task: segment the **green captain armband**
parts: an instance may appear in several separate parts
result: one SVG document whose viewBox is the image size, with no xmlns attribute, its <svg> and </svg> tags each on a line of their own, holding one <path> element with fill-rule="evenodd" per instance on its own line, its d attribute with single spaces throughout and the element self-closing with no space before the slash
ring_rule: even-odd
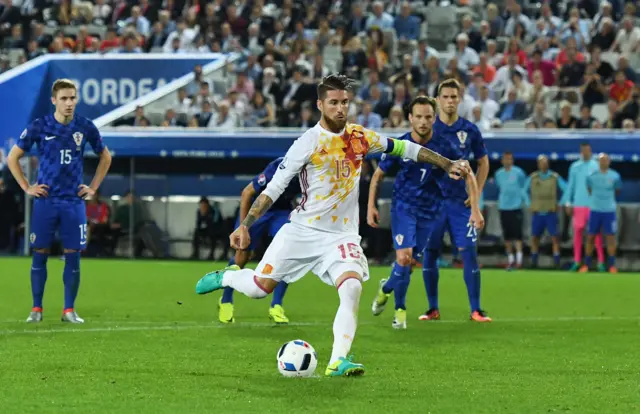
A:
<svg viewBox="0 0 640 414">
<path fill-rule="evenodd" d="M 401 157 L 405 154 L 406 143 L 402 140 L 393 139 L 389 139 L 392 144 L 392 149 L 390 153 L 390 155 Z"/>
</svg>

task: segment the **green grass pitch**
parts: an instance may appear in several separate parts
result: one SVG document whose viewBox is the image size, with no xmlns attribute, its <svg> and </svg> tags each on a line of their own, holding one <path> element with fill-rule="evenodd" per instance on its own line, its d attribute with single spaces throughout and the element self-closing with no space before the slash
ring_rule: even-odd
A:
<svg viewBox="0 0 640 414">
<path fill-rule="evenodd" d="M 392 308 L 378 318 L 371 315 L 370 307 L 379 279 L 388 275 L 389 268 L 371 268 L 372 280 L 366 282 L 360 306 L 359 326 L 352 352 L 367 369 L 365 377 L 292 379 L 281 378 L 276 368 L 275 353 L 283 342 L 299 338 L 309 341 L 319 353 L 318 375 L 323 373 L 331 351 L 333 318 L 339 301 L 336 292 L 311 275 L 290 287 L 284 304 L 293 325 L 273 327 L 267 319 L 268 300 L 255 301 L 236 295 L 236 323 L 227 327 L 216 322 L 218 293 L 199 297 L 193 292 L 196 280 L 216 265 L 186 262 L 85 260 L 82 264 L 82 284 L 76 309 L 88 322 L 81 326 L 68 326 L 59 321 L 62 304 L 62 262 L 51 257 L 45 303 L 45 321 L 37 326 L 24 324 L 30 308 L 29 259 L 0 259 L 0 413 L 289 413 L 538 413 L 561 412 L 584 413 L 640 413 L 640 305 L 640 277 L 636 274 L 576 274 L 549 272 L 484 270 L 483 275 L 483 305 L 494 319 L 492 324 L 469 323 L 466 293 L 460 269 L 441 272 L 441 322 L 419 322 L 416 317 L 427 308 L 421 274 L 414 272 L 408 300 L 408 330 L 398 331 L 391 329 Z"/>
</svg>

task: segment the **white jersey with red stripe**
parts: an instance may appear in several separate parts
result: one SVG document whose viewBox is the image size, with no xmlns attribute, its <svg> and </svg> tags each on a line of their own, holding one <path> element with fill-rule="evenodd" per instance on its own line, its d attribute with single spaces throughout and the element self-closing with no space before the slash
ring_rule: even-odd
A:
<svg viewBox="0 0 640 414">
<path fill-rule="evenodd" d="M 273 200 L 278 198 L 295 175 L 299 176 L 302 192 L 302 199 L 299 205 L 291 214 L 291 222 L 327 232 L 359 234 L 359 185 L 362 163 L 367 153 L 384 152 L 387 148 L 388 142 L 386 138 L 359 125 L 349 124 L 339 133 L 334 133 L 324 129 L 319 123 L 299 137 L 290 148 L 271 181 L 263 193 Z"/>
</svg>

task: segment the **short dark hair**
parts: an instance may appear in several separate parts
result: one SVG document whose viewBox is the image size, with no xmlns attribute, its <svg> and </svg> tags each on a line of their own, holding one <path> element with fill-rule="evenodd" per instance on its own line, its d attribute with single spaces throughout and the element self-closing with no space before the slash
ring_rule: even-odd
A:
<svg viewBox="0 0 640 414">
<path fill-rule="evenodd" d="M 348 91 L 352 89 L 354 81 L 348 77 L 344 75 L 338 74 L 331 74 L 324 77 L 317 87 L 317 94 L 320 101 L 325 99 L 328 91 L 333 90 L 341 91 L 342 90 Z"/>
<path fill-rule="evenodd" d="M 581 142 L 580 145 L 582 147 L 591 147 L 591 144 L 588 142 Z"/>
<path fill-rule="evenodd" d="M 428 105 L 432 107 L 435 114 L 437 111 L 437 106 L 436 101 L 434 98 L 426 96 L 418 96 L 412 100 L 407 109 L 409 114 L 413 115 L 413 108 L 417 105 Z"/>
<path fill-rule="evenodd" d="M 440 84 L 437 91 L 438 92 L 438 96 L 440 96 L 442 90 L 446 88 L 456 89 L 454 90 L 460 91 L 460 84 L 456 79 L 452 78 L 450 78 L 440 83 Z"/>
<path fill-rule="evenodd" d="M 513 156 L 513 152 L 509 150 L 505 151 L 504 151 L 502 155 L 505 156 L 509 155 L 512 156 Z"/>
</svg>

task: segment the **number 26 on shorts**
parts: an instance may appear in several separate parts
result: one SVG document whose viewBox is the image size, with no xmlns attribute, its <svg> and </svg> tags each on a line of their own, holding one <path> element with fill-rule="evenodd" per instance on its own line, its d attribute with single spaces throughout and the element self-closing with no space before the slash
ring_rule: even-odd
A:
<svg viewBox="0 0 640 414">
<path fill-rule="evenodd" d="M 344 259 L 350 258 L 355 259 L 360 259 L 362 255 L 361 250 L 359 245 L 355 243 L 346 243 L 338 246 L 339 251 L 340 249 L 341 257 Z"/>
</svg>

